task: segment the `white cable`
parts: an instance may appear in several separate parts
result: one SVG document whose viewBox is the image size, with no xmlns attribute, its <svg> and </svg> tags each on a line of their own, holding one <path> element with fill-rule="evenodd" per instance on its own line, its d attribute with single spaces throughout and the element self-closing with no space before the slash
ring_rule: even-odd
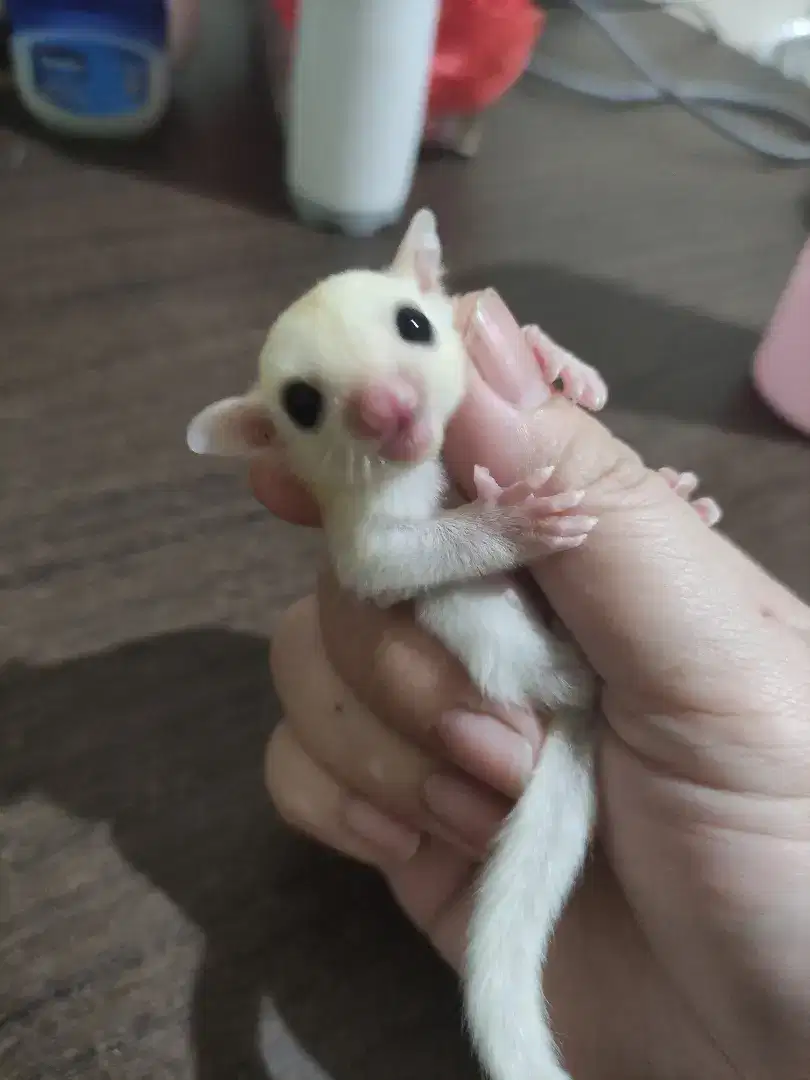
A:
<svg viewBox="0 0 810 1080">
<path fill-rule="evenodd" d="M 634 38 L 617 22 L 623 13 L 673 6 L 672 0 L 656 4 L 640 3 L 634 7 L 615 8 L 598 0 L 568 0 L 569 5 L 600 30 L 641 75 L 644 81 L 631 82 L 602 78 L 591 73 L 578 71 L 566 64 L 541 54 L 535 57 L 529 68 L 531 74 L 575 92 L 614 104 L 674 103 L 725 138 L 770 160 L 786 164 L 810 164 L 810 119 L 807 114 L 788 105 L 783 98 L 750 90 L 733 84 L 690 81 L 674 81 L 647 57 Z M 803 134 L 799 137 L 783 135 L 773 129 L 777 125 L 794 127 Z M 716 34 L 707 14 L 699 6 L 689 3 L 690 7 L 699 12 L 707 27 Z"/>
</svg>

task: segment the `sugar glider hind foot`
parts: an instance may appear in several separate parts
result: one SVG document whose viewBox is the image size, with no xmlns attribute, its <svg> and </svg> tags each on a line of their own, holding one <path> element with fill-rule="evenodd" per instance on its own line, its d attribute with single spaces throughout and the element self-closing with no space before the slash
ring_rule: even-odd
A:
<svg viewBox="0 0 810 1080">
<path fill-rule="evenodd" d="M 706 525 L 711 528 L 718 524 L 723 516 L 721 508 L 714 498 L 704 496 L 695 499 L 693 496 L 700 482 L 696 474 L 691 472 L 679 472 L 669 467 L 662 467 L 658 472 L 675 494 L 688 503 Z"/>
</svg>

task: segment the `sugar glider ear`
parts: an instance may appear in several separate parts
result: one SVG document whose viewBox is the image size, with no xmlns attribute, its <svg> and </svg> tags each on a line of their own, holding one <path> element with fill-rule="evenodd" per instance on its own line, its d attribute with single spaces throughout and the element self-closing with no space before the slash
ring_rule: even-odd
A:
<svg viewBox="0 0 810 1080">
<path fill-rule="evenodd" d="M 187 429 L 187 445 L 195 453 L 231 457 L 249 456 L 255 452 L 268 449 L 276 441 L 276 431 L 267 409 L 255 395 L 247 394 L 242 396 L 223 399 L 208 406 L 193 418 Z"/>
<path fill-rule="evenodd" d="M 435 216 L 431 210 L 424 208 L 416 212 L 407 229 L 390 268 L 395 274 L 415 278 L 423 292 L 435 292 L 441 289 L 443 270 L 441 242 L 439 238 Z"/>
</svg>

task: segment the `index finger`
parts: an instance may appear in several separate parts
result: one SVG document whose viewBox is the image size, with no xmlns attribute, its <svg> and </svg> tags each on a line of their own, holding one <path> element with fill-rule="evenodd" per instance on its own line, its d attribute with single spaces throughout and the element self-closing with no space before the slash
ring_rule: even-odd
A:
<svg viewBox="0 0 810 1080">
<path fill-rule="evenodd" d="M 535 565 L 532 572 L 549 601 L 600 675 L 610 684 L 644 694 L 663 714 L 675 701 L 684 712 L 716 713 L 719 709 L 744 711 L 781 677 L 785 688 L 806 657 L 797 635 L 780 633 L 780 623 L 802 620 L 802 604 L 786 590 L 768 584 L 766 575 L 701 522 L 697 514 L 595 417 L 557 397 L 538 410 L 524 409 L 500 396 L 478 373 L 473 371 L 469 393 L 450 430 L 447 447 L 455 475 L 468 486 L 473 462 L 488 468 L 503 487 L 549 464 L 557 464 L 555 479 L 562 489 L 586 489 L 585 512 L 599 517 L 599 525 L 582 549 Z M 766 625 L 762 607 L 771 609 L 776 620 Z M 754 659 L 740 667 L 740 656 Z"/>
<path fill-rule="evenodd" d="M 292 524 L 318 528 L 321 524 L 320 513 L 314 499 L 281 460 L 264 459 L 251 462 L 249 473 L 249 480 L 254 496 L 273 514 Z"/>
</svg>

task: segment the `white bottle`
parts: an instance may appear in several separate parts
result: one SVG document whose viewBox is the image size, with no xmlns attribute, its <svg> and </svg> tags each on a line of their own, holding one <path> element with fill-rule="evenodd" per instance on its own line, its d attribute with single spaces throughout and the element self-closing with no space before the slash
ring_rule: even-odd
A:
<svg viewBox="0 0 810 1080">
<path fill-rule="evenodd" d="M 409 196 L 422 136 L 440 0 L 300 0 L 292 57 L 287 113 L 286 179 L 291 199 L 301 218 L 309 223 L 334 226 L 351 235 L 366 236 L 398 220 Z"/>
</svg>

